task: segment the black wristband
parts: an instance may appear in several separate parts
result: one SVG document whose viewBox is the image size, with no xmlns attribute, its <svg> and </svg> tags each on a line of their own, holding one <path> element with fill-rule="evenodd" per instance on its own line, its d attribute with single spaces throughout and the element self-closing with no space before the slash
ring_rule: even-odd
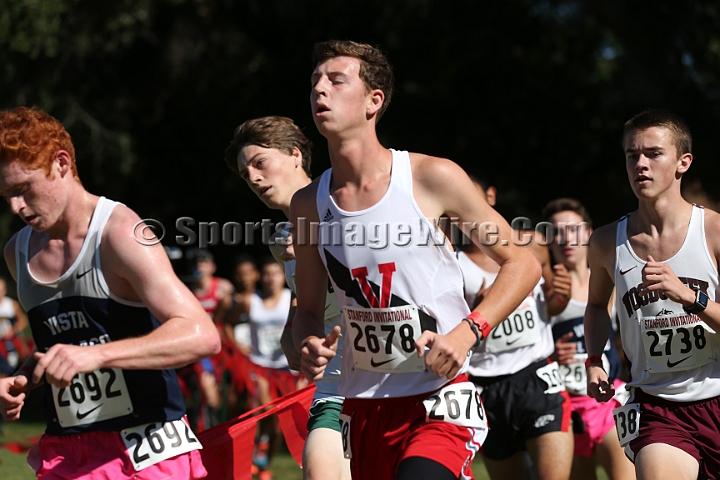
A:
<svg viewBox="0 0 720 480">
<path fill-rule="evenodd" d="M 467 318 L 463 318 L 462 321 L 464 321 L 468 323 L 476 337 L 476 341 L 472 348 L 476 348 L 480 345 L 481 341 L 482 338 L 477 326 L 471 320 Z"/>
</svg>

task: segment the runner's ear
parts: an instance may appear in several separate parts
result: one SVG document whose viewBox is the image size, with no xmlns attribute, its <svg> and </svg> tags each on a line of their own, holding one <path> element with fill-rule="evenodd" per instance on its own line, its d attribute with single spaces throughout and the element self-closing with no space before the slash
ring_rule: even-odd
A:
<svg viewBox="0 0 720 480">
<path fill-rule="evenodd" d="M 685 173 L 690 167 L 692 163 L 693 157 L 691 153 L 686 153 L 679 157 L 678 160 L 677 173 L 681 175 Z"/>
</svg>

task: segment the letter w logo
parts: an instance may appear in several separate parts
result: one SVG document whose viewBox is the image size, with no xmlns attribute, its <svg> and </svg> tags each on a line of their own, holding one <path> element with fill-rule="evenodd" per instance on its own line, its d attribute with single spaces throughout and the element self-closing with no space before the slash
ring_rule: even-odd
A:
<svg viewBox="0 0 720 480">
<path fill-rule="evenodd" d="M 367 267 L 360 267 L 352 269 L 351 273 L 354 279 L 358 280 L 364 295 L 368 301 L 371 308 L 385 308 L 389 307 L 391 295 L 391 289 L 393 272 L 396 271 L 395 263 L 391 262 L 377 265 L 380 272 L 383 278 L 382 282 L 380 300 L 376 296 L 367 279 L 368 273 Z"/>
</svg>

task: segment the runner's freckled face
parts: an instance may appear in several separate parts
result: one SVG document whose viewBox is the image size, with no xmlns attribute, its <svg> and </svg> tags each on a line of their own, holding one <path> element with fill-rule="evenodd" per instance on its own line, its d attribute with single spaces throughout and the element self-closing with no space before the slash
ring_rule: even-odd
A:
<svg viewBox="0 0 720 480">
<path fill-rule="evenodd" d="M 556 241 L 551 244 L 552 253 L 557 261 L 564 264 L 566 267 L 571 268 L 581 263 L 587 264 L 587 247 L 592 229 L 586 225 L 581 225 L 584 220 L 579 214 L 573 211 L 563 211 L 553 214 L 550 218 L 550 222 L 556 227 Z"/>
<path fill-rule="evenodd" d="M 334 57 L 318 64 L 311 77 L 311 91 L 310 100 L 314 121 L 321 134 L 325 135 L 335 132 L 347 133 L 349 127 L 360 125 L 365 121 L 368 113 L 377 109 L 375 95 L 381 90 L 370 90 L 360 77 L 360 60 L 350 57 Z"/>
<path fill-rule="evenodd" d="M 290 155 L 273 148 L 267 148 L 247 143 L 238 154 L 237 163 L 240 176 L 244 179 L 252 191 L 269 207 L 275 209 L 282 209 L 289 206 L 293 195 L 302 185 L 295 185 L 297 177 L 295 169 L 303 170 L 302 161 L 302 153 L 295 147 Z"/>
<path fill-rule="evenodd" d="M 668 129 L 663 127 L 652 127 L 642 130 L 634 130 L 628 133 L 625 140 L 626 168 L 630 184 L 636 196 L 640 199 L 654 198 L 666 191 L 677 177 L 688 169 L 692 158 L 691 154 L 678 155 L 672 132 Z"/>
<path fill-rule="evenodd" d="M 18 215 L 37 232 L 44 231 L 56 224 L 60 215 L 64 208 L 62 200 L 65 196 L 57 189 L 62 187 L 60 182 L 56 182 L 60 166 L 57 160 L 52 164 L 52 170 L 49 177 L 42 169 L 26 170 L 18 161 L 4 162 L 0 165 L 0 193 L 6 199 L 13 213 Z"/>
</svg>

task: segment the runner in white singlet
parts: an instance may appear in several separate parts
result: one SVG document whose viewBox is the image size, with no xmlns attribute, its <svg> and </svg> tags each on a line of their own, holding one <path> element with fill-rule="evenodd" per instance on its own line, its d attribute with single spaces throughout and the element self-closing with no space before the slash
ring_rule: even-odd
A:
<svg viewBox="0 0 720 480">
<path fill-rule="evenodd" d="M 591 236 L 589 254 L 591 272 L 588 304 L 585 317 L 585 334 L 588 353 L 588 394 L 600 401 L 608 401 L 615 393 L 600 358 L 611 328 L 606 306 L 614 284 L 616 288 L 616 306 L 623 347 L 630 365 L 631 398 L 623 408 L 614 410 L 620 445 L 626 445 L 625 452 L 634 463 L 638 477 L 646 479 L 681 479 L 716 478 L 720 467 L 720 364 L 717 360 L 720 338 L 716 332 L 720 329 L 720 305 L 715 301 L 719 284 L 717 267 L 720 256 L 720 216 L 715 212 L 691 205 L 681 197 L 681 178 L 693 161 L 691 135 L 685 122 L 674 114 L 659 110 L 649 110 L 634 117 L 625 124 L 623 139 L 627 173 L 632 189 L 639 201 L 638 210 L 607 226 L 599 229 Z"/>
<path fill-rule="evenodd" d="M 312 144 L 292 121 L 284 117 L 270 116 L 246 121 L 236 129 L 233 139 L 225 154 L 225 162 L 231 170 L 239 174 L 258 197 L 269 207 L 282 210 L 288 217 L 291 200 L 296 191 L 310 183 L 310 169 Z M 303 452 L 303 475 L 305 480 L 350 480 L 349 461 L 343 457 L 339 418 L 339 414 L 343 399 L 338 392 L 343 345 L 341 336 L 338 341 L 337 356 L 331 361 L 323 378 L 315 380 L 316 387 L 308 423 L 308 433 Z M 277 233 L 275 245 L 270 246 L 275 259 L 284 262 L 286 282 L 295 294 L 295 262 L 288 224 Z M 292 339 L 292 321 L 295 311 L 294 298 L 281 340 L 282 347 L 291 368 L 300 369 L 300 354 Z M 337 299 L 328 284 L 328 289 L 325 300 L 324 320 L 327 335 L 340 323 L 340 312 Z"/>
<path fill-rule="evenodd" d="M 564 311 L 552 318 L 553 334 L 556 341 L 556 351 L 554 356 L 557 360 L 567 389 L 570 395 L 573 412 L 573 429 L 575 433 L 575 451 L 571 479 L 576 480 L 594 478 L 597 461 L 601 464 L 611 480 L 628 480 L 636 478 L 632 465 L 625 456 L 619 444 L 612 413 L 613 409 L 624 404 L 626 398 L 624 384 L 619 378 L 622 366 L 613 341 L 609 338 L 603 353 L 603 363 L 618 392 L 618 397 L 604 403 L 599 403 L 587 395 L 587 381 L 585 367 L 587 356 L 583 320 L 586 307 L 590 274 L 587 262 L 587 243 L 592 230 L 592 222 L 583 205 L 575 199 L 561 198 L 549 202 L 543 210 L 543 216 L 555 226 L 555 240 L 550 247 L 554 258 L 558 263 L 555 268 L 568 271 L 572 281 L 570 301 Z"/>
<path fill-rule="evenodd" d="M 537 256 L 543 268 L 543 278 L 516 310 L 504 320 L 474 352 L 469 367 L 470 379 L 478 386 L 492 426 L 483 448 L 485 464 L 492 479 L 522 478 L 525 473 L 525 451 L 530 453 L 537 480 L 568 478 L 572 459 L 572 436 L 570 432 L 570 400 L 560 380 L 557 363 L 549 364 L 548 357 L 553 353 L 553 342 L 546 298 L 553 302 L 554 313 L 560 312 L 567 303 L 553 288 L 553 276 L 548 249 L 533 240 L 529 246 Z M 465 297 L 472 308 L 491 288 L 500 267 L 474 244 L 463 241 L 459 256 L 465 287 Z M 477 178 L 473 178 L 479 190 L 493 206 L 497 193 L 495 187 L 485 186 Z"/>
<path fill-rule="evenodd" d="M 325 286 L 320 280 L 329 276 L 343 312 L 345 343 L 340 391 L 345 397 L 342 414 L 345 454 L 351 461 L 352 480 L 454 479 L 471 477 L 470 464 L 486 431 L 485 415 L 474 388 L 465 375 L 470 350 L 521 303 L 540 277 L 540 267 L 530 252 L 512 245 L 510 226 L 484 201 L 462 169 L 448 160 L 384 148 L 378 141 L 375 125 L 389 103 L 392 93 L 393 74 L 387 59 L 374 47 L 349 41 L 329 41 L 316 44 L 314 52 L 316 66 L 311 78 L 311 107 L 317 128 L 328 141 L 332 169 L 293 197 L 291 212 L 297 268 L 298 310 L 292 327 L 296 343 L 302 345 L 301 369 L 309 379 L 320 378 L 333 356 L 339 328 L 325 336 L 323 317 Z M 494 225 L 498 242 L 486 241 L 482 248 L 501 266 L 495 286 L 472 313 L 464 301 L 461 272 L 456 257 L 436 226 L 442 214 L 459 217 L 469 236 L 472 225 Z M 477 232 L 472 240 L 481 243 Z"/>
</svg>

